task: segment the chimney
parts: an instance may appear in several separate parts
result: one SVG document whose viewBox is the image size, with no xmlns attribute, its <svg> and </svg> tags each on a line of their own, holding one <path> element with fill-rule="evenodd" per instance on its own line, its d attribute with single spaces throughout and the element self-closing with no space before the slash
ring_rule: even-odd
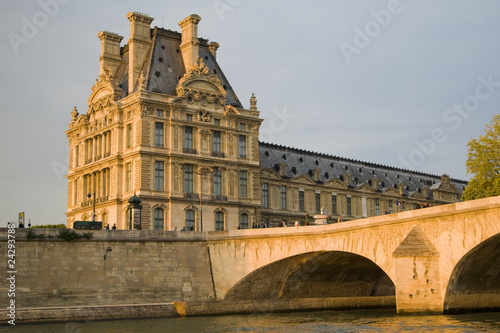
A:
<svg viewBox="0 0 500 333">
<path fill-rule="evenodd" d="M 130 95 L 133 91 L 140 74 L 142 67 L 144 61 L 151 45 L 150 28 L 150 24 L 155 19 L 144 14 L 136 12 L 130 12 L 126 15 L 130 22 L 129 52 L 129 67 L 128 88 L 128 92 Z"/>
<path fill-rule="evenodd" d="M 218 49 L 220 45 L 216 42 L 213 41 L 209 43 L 209 49 L 212 54 L 214 58 L 215 60 L 216 58 L 217 49 Z"/>
<path fill-rule="evenodd" d="M 111 69 L 109 74 L 115 75 L 118 67 L 121 61 L 120 50 L 120 43 L 123 38 L 124 37 L 117 34 L 105 31 L 100 31 L 97 36 L 101 41 L 101 53 L 99 58 L 100 62 L 100 71 L 99 76 L 105 75 L 105 69 L 107 68 Z"/>
<path fill-rule="evenodd" d="M 199 56 L 199 43 L 197 33 L 198 24 L 201 19 L 201 17 L 195 14 L 193 14 L 178 23 L 182 30 L 181 33 L 182 34 L 181 43 L 180 47 L 186 71 L 195 66 L 197 57 Z"/>
</svg>

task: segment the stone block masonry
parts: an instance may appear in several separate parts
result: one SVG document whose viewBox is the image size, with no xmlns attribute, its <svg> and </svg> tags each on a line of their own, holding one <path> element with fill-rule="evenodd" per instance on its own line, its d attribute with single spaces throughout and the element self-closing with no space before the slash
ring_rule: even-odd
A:
<svg viewBox="0 0 500 333">
<path fill-rule="evenodd" d="M 43 234 L 46 238 L 33 240 L 26 237 L 28 230 L 17 229 L 17 250 L 16 257 L 17 279 L 16 299 L 16 308 L 39 307 L 83 306 L 162 303 L 176 301 L 206 301 L 214 298 L 212 281 L 208 256 L 208 248 L 206 242 L 196 241 L 196 237 L 189 235 L 189 241 L 181 238 L 191 233 L 160 232 L 150 231 L 95 231 L 92 239 L 69 242 L 55 238 L 59 230 L 35 230 L 36 235 Z M 3 283 L 0 292 L 0 304 L 7 304 L 7 289 Z M 0 247 L 6 248 L 6 229 L 1 229 L 0 234 Z M 7 277 L 6 257 L 4 257 L 0 278 L 4 281 Z"/>
</svg>

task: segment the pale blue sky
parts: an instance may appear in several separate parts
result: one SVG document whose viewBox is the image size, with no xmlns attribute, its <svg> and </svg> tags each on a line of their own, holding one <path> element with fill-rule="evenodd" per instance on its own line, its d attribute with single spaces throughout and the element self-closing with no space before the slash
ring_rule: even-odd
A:
<svg viewBox="0 0 500 333">
<path fill-rule="evenodd" d="M 465 170 L 468 140 L 481 134 L 500 104 L 500 1 L 376 1 L 372 0 L 304 1 L 283 0 L 135 1 L 106 1 L 52 0 L 30 1 L 11 0 L 0 2 L 1 98 L 0 138 L 1 142 L 0 184 L 3 192 L 0 208 L 1 225 L 17 218 L 17 212 L 24 211 L 33 224 L 65 223 L 67 184 L 64 175 L 67 168 L 67 139 L 65 134 L 73 105 L 85 114 L 90 90 L 99 72 L 100 42 L 96 33 L 106 29 L 129 38 L 129 23 L 125 15 L 130 11 L 138 11 L 154 17 L 153 25 L 179 31 L 178 22 L 192 13 L 200 14 L 199 36 L 219 43 L 218 62 L 243 104 L 248 108 L 251 92 L 255 93 L 263 121 L 261 140 L 293 147 L 391 166 L 410 168 L 437 175 L 447 173 L 453 178 L 470 179 Z"/>
</svg>

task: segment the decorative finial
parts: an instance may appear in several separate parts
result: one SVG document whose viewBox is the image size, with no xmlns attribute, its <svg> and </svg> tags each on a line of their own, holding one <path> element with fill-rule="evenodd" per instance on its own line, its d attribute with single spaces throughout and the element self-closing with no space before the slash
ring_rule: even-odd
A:
<svg viewBox="0 0 500 333">
<path fill-rule="evenodd" d="M 141 71 L 139 78 L 139 85 L 141 89 L 142 90 L 146 90 L 146 84 L 145 80 L 146 82 L 145 76 L 143 71 Z"/>
<path fill-rule="evenodd" d="M 76 121 L 78 117 L 79 114 L 75 105 L 71 113 L 72 117 L 72 121 Z"/>
<path fill-rule="evenodd" d="M 257 111 L 257 100 L 253 92 L 252 95 L 250 99 L 250 110 L 253 111 Z"/>
</svg>

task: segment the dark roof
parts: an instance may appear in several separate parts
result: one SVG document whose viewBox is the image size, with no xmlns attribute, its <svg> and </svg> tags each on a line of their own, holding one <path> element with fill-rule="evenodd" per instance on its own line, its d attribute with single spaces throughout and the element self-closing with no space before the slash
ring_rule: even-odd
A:
<svg viewBox="0 0 500 333">
<path fill-rule="evenodd" d="M 180 78 L 186 73 L 180 48 L 181 33 L 170 30 L 156 27 L 151 29 L 152 47 L 147 57 L 142 69 L 147 77 L 147 90 L 150 91 L 163 93 L 175 96 L 177 95 L 175 90 Z M 220 80 L 227 93 L 226 100 L 226 104 L 238 107 L 243 107 L 219 66 L 216 60 L 208 48 L 208 44 L 206 39 L 199 38 L 199 55 L 204 61 L 212 73 L 215 73 Z M 122 62 L 117 71 L 117 80 L 123 91 L 122 97 L 128 96 L 128 44 L 122 48 Z"/>
<path fill-rule="evenodd" d="M 422 186 L 429 186 L 430 194 L 432 186 L 441 182 L 440 176 L 371 163 L 330 155 L 313 152 L 269 143 L 259 142 L 260 164 L 262 168 L 267 168 L 278 171 L 281 163 L 286 162 L 285 178 L 293 178 L 303 174 L 312 179 L 312 170 L 316 169 L 320 169 L 320 173 L 319 182 L 323 183 L 333 179 L 342 179 L 347 173 L 351 174 L 351 186 L 355 187 L 365 183 L 371 186 L 371 180 L 378 177 L 381 190 L 392 188 L 399 189 L 398 184 L 402 182 L 405 184 L 405 194 L 410 195 L 415 192 L 421 192 Z M 468 182 L 451 178 L 451 183 L 454 184 L 459 192 L 463 192 L 464 187 Z"/>
</svg>

